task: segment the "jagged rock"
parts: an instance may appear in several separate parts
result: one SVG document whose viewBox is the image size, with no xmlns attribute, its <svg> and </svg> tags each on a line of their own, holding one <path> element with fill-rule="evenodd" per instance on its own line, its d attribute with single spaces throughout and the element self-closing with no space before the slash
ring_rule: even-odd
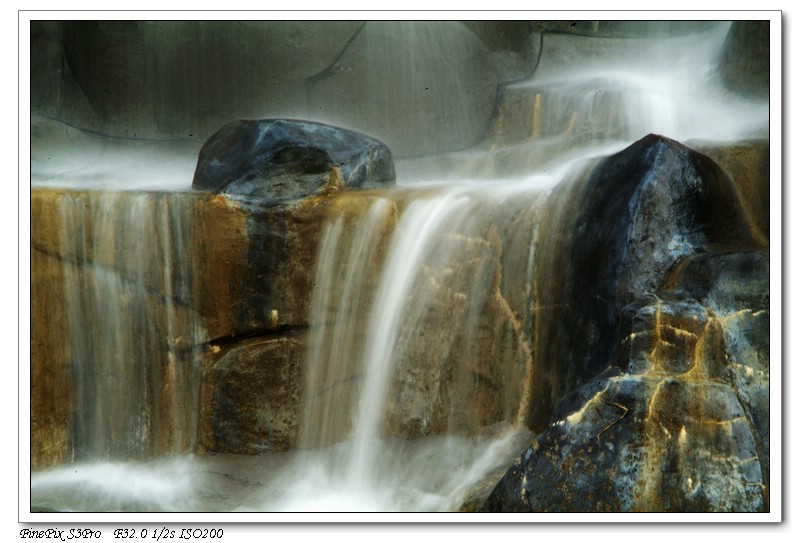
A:
<svg viewBox="0 0 800 543">
<path fill-rule="evenodd" d="M 333 182 L 331 169 L 338 166 L 344 186 L 358 188 L 373 188 L 395 184 L 394 164 L 390 151 L 382 142 L 356 132 L 314 122 L 276 119 L 278 120 L 245 120 L 229 123 L 216 132 L 203 146 L 200 152 L 192 186 L 196 189 L 256 197 L 267 200 L 279 201 L 321 194 Z"/>
<path fill-rule="evenodd" d="M 513 465 L 482 507 L 487 511 L 765 511 L 769 509 L 769 260 L 761 238 L 741 208 L 733 182 L 709 159 L 665 138 L 649 136 L 621 153 L 599 162 L 589 177 L 558 188 L 551 212 L 569 202 L 574 212 L 556 216 L 541 246 L 560 256 L 539 291 L 544 295 L 537 317 L 542 383 L 534 394 L 551 395 L 555 402 L 549 414 L 539 405 L 538 417 L 550 416 L 530 448 Z M 577 384 L 571 393 L 565 374 L 571 375 Z"/>
<path fill-rule="evenodd" d="M 534 429 L 545 424 L 552 408 L 565 393 L 599 373 L 614 360 L 615 342 L 608 339 L 625 336 L 619 328 L 621 309 L 635 299 L 658 292 L 666 273 L 679 259 L 700 252 L 758 247 L 759 243 L 748 226 L 731 179 L 709 158 L 667 138 L 650 134 L 622 151 L 598 162 L 589 175 L 558 186 L 551 196 L 542 224 L 537 262 L 538 304 L 536 330 L 538 378 L 533 386 L 534 396 L 543 399 L 530 415 L 529 423 Z"/>
<path fill-rule="evenodd" d="M 731 387 L 716 381 L 650 374 L 614 376 L 588 385 L 582 395 L 590 397 L 582 406 L 550 425 L 510 469 L 487 500 L 483 511 L 585 512 L 676 511 L 687 512 L 764 511 L 767 507 L 765 479 L 758 461 L 756 444 L 744 410 Z"/>
</svg>

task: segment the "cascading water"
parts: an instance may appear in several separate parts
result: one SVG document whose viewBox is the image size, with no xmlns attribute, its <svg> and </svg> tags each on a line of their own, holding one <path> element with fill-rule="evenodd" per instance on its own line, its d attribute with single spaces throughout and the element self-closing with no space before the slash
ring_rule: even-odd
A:
<svg viewBox="0 0 800 543">
<path fill-rule="evenodd" d="M 63 225 L 62 253 L 75 264 L 66 286 L 75 389 L 71 455 L 76 458 L 129 458 L 161 452 L 184 452 L 194 449 L 196 428 L 198 369 L 196 346 L 203 343 L 203 332 L 196 315 L 179 307 L 192 297 L 190 279 L 174 262 L 183 246 L 187 221 L 180 216 L 180 207 L 169 194 L 84 193 L 64 197 L 60 203 Z"/>
<path fill-rule="evenodd" d="M 530 379 L 530 342 L 518 320 L 530 320 L 529 308 L 523 308 L 518 316 L 509 306 L 499 282 L 502 273 L 524 285 L 532 275 L 533 247 L 531 243 L 540 194 L 521 188 L 471 189 L 448 187 L 424 192 L 403 190 L 377 198 L 362 219 L 356 219 L 352 234 L 345 235 L 346 216 L 338 216 L 326 229 L 321 249 L 314 314 L 323 324 L 329 311 L 335 314 L 331 328 L 324 324 L 313 333 L 308 360 L 307 404 L 301 446 L 311 449 L 339 441 L 322 453 L 303 453 L 285 483 L 289 491 L 268 500 L 266 509 L 294 510 L 354 508 L 358 510 L 451 510 L 459 506 L 490 469 L 499 469 L 528 434 L 517 424 L 520 411 L 524 412 L 525 385 Z M 487 353 L 486 327 L 515 327 L 507 352 Z M 445 434 L 449 437 L 418 439 L 414 445 L 383 436 Z M 466 445 L 470 440 L 482 442 L 491 455 Z M 488 430 L 494 424 L 491 434 L 480 438 L 457 437 Z M 309 502 L 308 485 L 313 480 L 313 499 Z M 502 247 L 490 246 L 492 235 Z M 483 403 L 483 414 L 471 413 Z M 313 476 L 302 475 L 311 464 Z M 494 355 L 489 369 L 484 358 Z"/>
<path fill-rule="evenodd" d="M 75 386 L 69 464 L 31 473 L 31 508 L 42 510 L 273 511 L 453 511 L 484 495 L 530 440 L 523 423 L 531 401 L 528 386 L 532 379 L 533 322 L 536 318 L 535 256 L 538 222 L 550 188 L 568 177 L 580 175 L 595 157 L 609 153 L 652 131 L 678 139 L 734 140 L 764 134 L 767 108 L 722 93 L 710 68 L 729 28 L 724 24 L 698 36 L 632 43 L 592 64 L 563 70 L 557 63 L 558 36 L 544 37 L 542 61 L 531 79 L 506 88 L 532 98 L 524 143 L 443 157 L 440 164 L 477 166 L 456 180 L 401 178 L 399 189 L 338 194 L 333 198 L 319 247 L 305 374 L 304 406 L 297 450 L 256 456 L 192 455 L 197 432 L 198 360 L 207 338 L 189 303 L 194 289 L 182 249 L 189 245 L 188 214 L 178 202 L 182 193 L 66 192 L 59 206 L 63 224 L 62 257 L 75 264 L 65 279 Z M 408 163 L 406 176 L 426 166 L 426 158 Z M 63 178 L 48 178 L 40 186 L 64 185 Z M 515 180 L 478 180 L 495 177 L 500 169 Z"/>
</svg>

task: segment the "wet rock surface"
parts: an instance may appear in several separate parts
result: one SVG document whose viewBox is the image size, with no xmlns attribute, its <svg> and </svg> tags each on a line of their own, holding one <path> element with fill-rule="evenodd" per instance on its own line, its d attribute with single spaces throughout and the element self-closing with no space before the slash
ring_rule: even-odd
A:
<svg viewBox="0 0 800 543">
<path fill-rule="evenodd" d="M 530 72 L 532 62 L 527 22 L 389 21 L 303 21 L 33 21 L 31 26 L 32 72 L 32 111 L 114 137 L 148 137 L 202 141 L 224 123 L 237 118 L 289 117 L 332 122 L 375 135 L 388 142 L 397 155 L 415 155 L 469 147 L 482 139 L 493 112 L 497 84 Z"/>
<path fill-rule="evenodd" d="M 543 400 L 533 410 L 529 423 L 533 429 L 540 428 L 559 398 L 586 379 L 598 374 L 609 365 L 616 347 L 609 339 L 620 337 L 619 320 L 621 309 L 639 297 L 657 292 L 668 270 L 683 257 L 733 246 L 752 247 L 758 243 L 747 225 L 731 179 L 709 158 L 667 138 L 650 135 L 614 155 L 599 161 L 585 177 L 560 184 L 550 197 L 541 230 L 537 263 L 537 364 L 542 378 L 534 384 L 534 396 Z M 572 330 L 582 333 L 581 341 L 576 341 Z"/>
<path fill-rule="evenodd" d="M 755 139 L 733 144 L 702 142 L 688 142 L 687 145 L 711 158 L 729 175 L 736 185 L 739 198 L 745 208 L 745 214 L 751 229 L 761 240 L 762 244 L 768 244 L 769 236 L 769 228 L 770 172 L 769 168 L 770 146 L 768 139 Z"/>
<path fill-rule="evenodd" d="M 255 454 L 270 451 L 283 451 L 296 447 L 299 419 L 303 361 L 306 349 L 304 334 L 284 334 L 238 341 L 231 346 L 216 347 L 205 372 L 199 447 L 206 452 Z"/>
<path fill-rule="evenodd" d="M 203 146 L 200 152 L 192 186 L 197 189 L 251 197 L 274 203 L 321 193 L 332 184 L 341 183 L 347 187 L 368 189 L 395 184 L 394 164 L 391 153 L 383 143 L 359 133 L 319 123 L 276 119 L 252 121 L 246 120 L 229 123 L 216 132 Z M 330 171 L 338 167 L 340 180 Z"/>
<path fill-rule="evenodd" d="M 306 82 L 309 114 L 379 136 L 386 141 L 398 156 L 413 156 L 466 148 L 476 144 L 484 138 L 493 113 L 497 86 L 503 76 L 513 75 L 514 67 L 508 70 L 502 68 L 497 53 L 503 54 L 508 46 L 498 46 L 499 51 L 493 54 L 476 33 L 462 23 L 453 21 L 421 21 L 410 23 L 398 21 L 374 21 L 366 24 L 341 51 L 340 56 L 327 68 L 309 77 Z M 522 32 L 516 39 L 526 39 Z"/>
<path fill-rule="evenodd" d="M 486 511 L 571 512 L 691 512 L 762 511 L 768 508 L 766 482 L 758 454 L 758 447 L 744 409 L 732 387 L 718 382 L 678 376 L 664 376 L 651 372 L 643 374 L 628 374 L 603 380 L 601 389 L 576 411 L 550 425 L 505 475 L 485 504 Z"/>
<path fill-rule="evenodd" d="M 564 220 L 571 235 L 548 232 L 551 250 L 567 255 L 545 292 L 556 292 L 564 310 L 558 312 L 540 300 L 556 323 L 549 329 L 539 313 L 540 370 L 547 376 L 537 393 L 554 399 L 554 406 L 533 444 L 508 471 L 483 506 L 483 511 L 764 511 L 769 509 L 769 255 L 762 239 L 746 219 L 730 178 L 706 157 L 664 138 L 649 136 L 619 154 L 600 162 L 586 181 L 560 187 L 553 197 L 581 198 L 575 214 Z M 543 417 L 547 406 L 533 406 L 533 424 Z"/>
<path fill-rule="evenodd" d="M 728 87 L 746 96 L 757 98 L 768 98 L 769 92 L 769 21 L 734 21 L 720 58 L 721 74 Z"/>
</svg>

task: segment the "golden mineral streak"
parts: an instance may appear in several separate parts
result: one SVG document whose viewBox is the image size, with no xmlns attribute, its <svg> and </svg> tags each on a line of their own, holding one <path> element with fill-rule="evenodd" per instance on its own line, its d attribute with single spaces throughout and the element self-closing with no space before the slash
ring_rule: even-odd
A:
<svg viewBox="0 0 800 543">
<path fill-rule="evenodd" d="M 534 100 L 534 105 L 532 115 L 532 137 L 536 138 L 540 136 L 541 128 L 541 94 L 537 93 Z"/>
</svg>

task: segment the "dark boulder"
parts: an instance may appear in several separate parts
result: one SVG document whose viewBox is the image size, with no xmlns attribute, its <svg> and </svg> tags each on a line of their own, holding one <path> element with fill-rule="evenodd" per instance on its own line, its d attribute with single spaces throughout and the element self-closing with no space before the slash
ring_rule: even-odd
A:
<svg viewBox="0 0 800 543">
<path fill-rule="evenodd" d="M 753 512 L 769 510 L 770 466 L 769 443 L 769 310 L 763 306 L 768 291 L 767 270 L 759 253 L 692 256 L 680 272 L 680 289 L 663 291 L 636 300 L 623 309 L 623 328 L 629 333 L 620 344 L 619 355 L 628 360 L 565 396 L 555 408 L 549 424 L 500 480 L 483 506 L 483 511 L 584 512 L 668 511 L 693 512 Z M 746 292 L 749 296 L 733 297 L 730 292 Z"/>
<path fill-rule="evenodd" d="M 681 259 L 697 253 L 747 249 L 759 246 L 745 219 L 732 179 L 709 158 L 665 137 L 649 135 L 616 154 L 599 161 L 587 176 L 559 185 L 550 198 L 542 223 L 537 261 L 537 321 L 535 335 L 539 348 L 536 362 L 538 379 L 533 385 L 534 395 L 544 400 L 536 404 L 528 422 L 534 430 L 542 428 L 555 404 L 570 390 L 603 371 L 615 359 L 616 339 L 623 335 L 619 327 L 622 308 L 638 298 L 658 292 L 666 274 Z"/>
<path fill-rule="evenodd" d="M 579 512 L 656 511 L 769 511 L 769 254 L 745 213 L 731 179 L 711 159 L 663 137 L 649 136 L 621 152 L 597 163 L 589 175 L 556 188 L 541 230 L 537 274 L 536 341 L 539 347 L 531 395 L 540 399 L 531 412 L 530 426 L 540 434 L 494 489 L 482 511 L 562 511 Z"/>
<path fill-rule="evenodd" d="M 211 136 L 201 149 L 193 181 L 193 188 L 274 201 L 284 201 L 323 193 L 331 180 L 331 170 L 337 166 L 341 173 L 341 181 L 347 187 L 364 189 L 393 185 L 395 181 L 394 164 L 390 150 L 381 142 L 357 132 L 313 122 L 275 119 L 271 120 L 242 120 L 229 123 Z"/>
</svg>

